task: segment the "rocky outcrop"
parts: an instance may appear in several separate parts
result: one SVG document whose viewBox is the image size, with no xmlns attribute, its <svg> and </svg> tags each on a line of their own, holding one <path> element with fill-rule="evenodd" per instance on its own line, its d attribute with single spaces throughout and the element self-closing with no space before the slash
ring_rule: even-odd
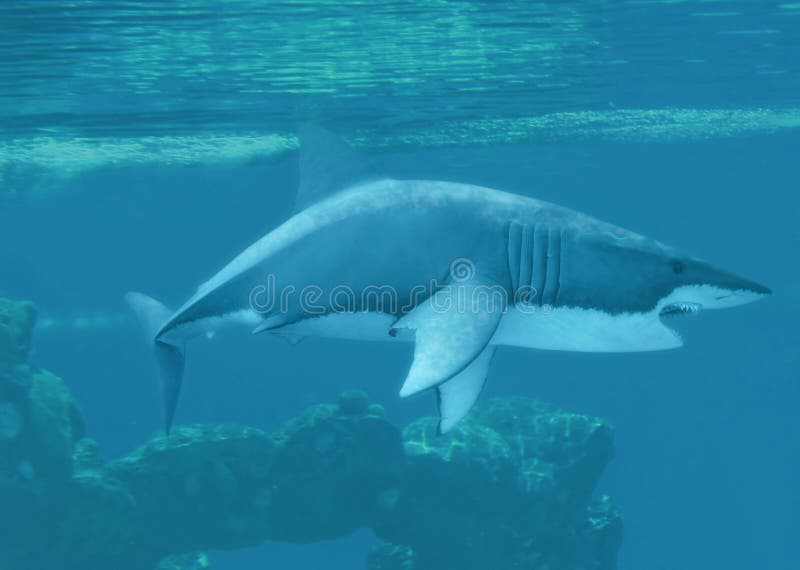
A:
<svg viewBox="0 0 800 570">
<path fill-rule="evenodd" d="M 0 568 L 38 568 L 49 556 L 42 547 L 41 538 L 57 536 L 65 509 L 65 497 L 70 496 L 73 483 L 73 448 L 84 435 L 84 426 L 76 405 L 64 384 L 57 376 L 29 365 L 27 361 L 35 312 L 31 303 L 16 303 L 0 297 L 0 506 Z"/>
<path fill-rule="evenodd" d="M 169 436 L 157 436 L 123 458 L 105 462 L 94 442 L 85 435 L 81 416 L 62 380 L 27 363 L 35 314 L 32 305 L 0 299 L 0 505 L 0 567 L 7 569 L 48 568 L 68 570 L 100 567 L 121 570 L 189 570 L 209 567 L 208 558 L 194 551 L 241 548 L 272 540 L 302 543 L 343 537 L 361 528 L 370 528 L 385 542 L 366 557 L 369 570 L 525 569 L 536 570 L 613 570 L 622 534 L 620 516 L 607 496 L 592 499 L 598 479 L 613 454 L 613 430 L 603 421 L 523 398 L 495 399 L 482 404 L 449 435 L 438 435 L 434 418 L 419 419 L 401 431 L 387 420 L 382 409 L 357 390 L 342 394 L 337 403 L 313 406 L 271 434 L 249 427 L 212 425 L 176 426 Z"/>
<path fill-rule="evenodd" d="M 138 543 L 146 545 L 155 559 L 171 554 L 206 549 L 229 549 L 256 545 L 268 539 L 303 543 L 342 537 L 369 525 L 384 488 L 393 488 L 402 474 L 403 452 L 399 434 L 375 406 L 345 412 L 336 404 L 315 406 L 271 434 L 251 428 L 232 426 L 177 426 L 168 437 L 157 437 L 129 455 L 106 465 L 102 472 L 106 479 L 117 481 L 132 496 L 134 506 L 130 512 Z"/>
<path fill-rule="evenodd" d="M 411 567 L 420 570 L 449 568 L 468 569 L 543 568 L 573 570 L 614 568 L 614 555 L 602 557 L 607 551 L 615 554 L 621 540 L 619 517 L 608 498 L 590 504 L 591 494 L 603 470 L 613 454 L 613 431 L 607 424 L 594 418 L 564 412 L 528 398 L 494 399 L 476 407 L 469 417 L 444 437 L 437 433 L 437 421 L 426 417 L 409 425 L 402 433 L 408 464 L 397 501 L 375 528 L 377 534 L 389 542 L 412 547 L 416 560 Z M 596 524 L 599 517 L 611 519 L 607 525 Z"/>
</svg>

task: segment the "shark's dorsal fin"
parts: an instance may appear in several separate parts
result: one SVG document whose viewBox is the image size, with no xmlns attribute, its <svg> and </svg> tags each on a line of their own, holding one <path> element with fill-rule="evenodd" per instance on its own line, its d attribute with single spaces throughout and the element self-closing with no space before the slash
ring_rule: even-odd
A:
<svg viewBox="0 0 800 570">
<path fill-rule="evenodd" d="M 299 163 L 300 175 L 299 186 L 295 204 L 295 213 L 347 187 L 376 178 L 365 159 L 339 137 L 321 127 L 314 125 L 303 125 L 299 132 Z"/>
</svg>

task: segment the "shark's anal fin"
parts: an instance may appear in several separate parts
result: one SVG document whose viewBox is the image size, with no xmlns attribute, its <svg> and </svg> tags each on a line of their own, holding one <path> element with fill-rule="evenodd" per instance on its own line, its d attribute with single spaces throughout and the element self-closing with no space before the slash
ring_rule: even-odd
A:
<svg viewBox="0 0 800 570">
<path fill-rule="evenodd" d="M 504 307 L 497 303 L 498 297 L 490 294 L 494 286 L 487 282 L 472 279 L 448 284 L 395 323 L 392 330 L 409 329 L 415 332 L 415 346 L 413 363 L 400 392 L 402 398 L 444 383 L 458 374 L 482 353 L 495 333 L 501 319 Z"/>
<path fill-rule="evenodd" d="M 477 400 L 485 384 L 490 363 L 495 351 L 495 347 L 490 345 L 486 347 L 480 355 L 466 368 L 449 380 L 437 387 L 437 398 L 440 417 L 439 430 L 442 434 L 446 433 L 465 417 Z"/>
</svg>

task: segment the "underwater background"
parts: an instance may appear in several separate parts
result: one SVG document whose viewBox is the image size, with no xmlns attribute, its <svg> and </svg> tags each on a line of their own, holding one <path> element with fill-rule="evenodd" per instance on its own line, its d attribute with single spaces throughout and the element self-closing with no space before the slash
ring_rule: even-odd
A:
<svg viewBox="0 0 800 570">
<path fill-rule="evenodd" d="M 39 313 L 29 361 L 64 378 L 105 458 L 121 457 L 161 430 L 161 407 L 150 356 L 121 300 L 127 290 L 142 290 L 175 307 L 238 252 L 290 216 L 298 181 L 296 132 L 303 122 L 324 125 L 354 145 L 386 176 L 457 180 L 513 191 L 570 207 L 650 236 L 770 286 L 775 294 L 764 302 L 680 321 L 686 345 L 680 350 L 639 354 L 587 354 L 500 349 L 484 397 L 526 396 L 605 420 L 614 427 L 615 454 L 597 487 L 612 497 L 625 523 L 619 569 L 798 569 L 800 450 L 798 367 L 800 160 L 800 3 L 724 1 L 516 2 L 444 1 L 49 1 L 17 0 L 0 4 L 0 295 L 33 301 Z M 191 352 L 176 423 L 235 423 L 273 431 L 310 405 L 333 401 L 348 388 L 364 389 L 398 427 L 436 411 L 433 395 L 400 400 L 396 394 L 411 357 L 411 346 L 313 339 L 291 347 L 281 340 L 239 331 L 219 335 Z M 369 530 L 345 538 L 299 545 L 280 542 L 209 554 L 214 569 L 362 568 L 366 551 L 379 542 Z"/>
</svg>

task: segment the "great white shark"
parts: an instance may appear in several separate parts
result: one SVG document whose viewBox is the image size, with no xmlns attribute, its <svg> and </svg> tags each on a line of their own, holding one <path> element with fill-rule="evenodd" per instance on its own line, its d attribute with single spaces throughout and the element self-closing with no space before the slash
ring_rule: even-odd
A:
<svg viewBox="0 0 800 570">
<path fill-rule="evenodd" d="M 469 184 L 429 180 L 397 180 L 364 175 L 341 176 L 346 151 L 323 154 L 302 145 L 301 164 L 301 183 L 316 200 L 247 248 L 206 282 L 176 312 L 138 292 L 125 296 L 143 326 L 158 365 L 167 429 L 171 425 L 182 381 L 187 340 L 230 326 L 243 326 L 256 333 L 278 334 L 292 340 L 313 336 L 414 343 L 414 359 L 400 391 L 402 397 L 435 388 L 438 395 L 441 432 L 449 431 L 466 415 L 481 393 L 496 346 L 512 346 L 550 350 L 602 352 L 652 351 L 680 347 L 683 339 L 667 323 L 675 315 L 742 305 L 770 295 L 769 289 L 649 238 L 558 205 L 523 196 Z"/>
</svg>

